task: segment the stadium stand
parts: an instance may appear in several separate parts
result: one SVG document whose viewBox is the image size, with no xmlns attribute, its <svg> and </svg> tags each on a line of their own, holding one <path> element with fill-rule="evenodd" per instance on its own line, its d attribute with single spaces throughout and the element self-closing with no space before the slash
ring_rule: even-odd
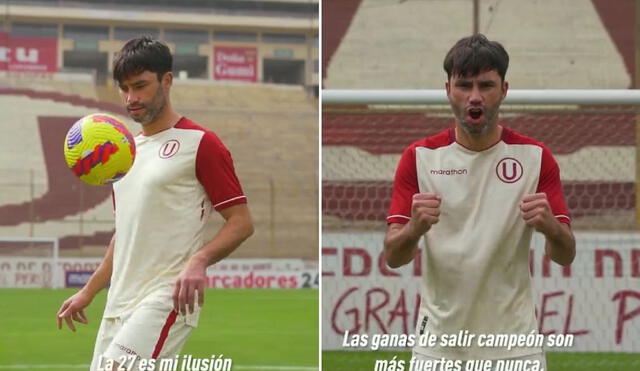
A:
<svg viewBox="0 0 640 371">
<path fill-rule="evenodd" d="M 633 29 L 633 1 L 617 1 L 615 7 L 604 1 L 583 1 L 575 3 L 555 2 L 551 4 L 521 0 L 507 1 L 481 1 L 479 30 L 490 38 L 499 39 L 510 53 L 510 66 L 508 77 L 512 88 L 525 89 L 578 88 L 628 88 L 633 71 L 633 41 L 630 37 Z M 323 27 L 323 58 L 331 62 L 324 66 L 323 87 L 329 89 L 394 89 L 440 89 L 444 84 L 442 60 L 449 47 L 459 39 L 472 32 L 472 1 L 369 1 L 341 1 L 330 0 L 322 2 L 326 14 L 336 14 L 337 27 Z M 526 18 L 515 14 L 528 14 Z"/>
<path fill-rule="evenodd" d="M 110 237 L 113 219 L 109 187 L 87 187 L 74 178 L 62 158 L 61 144 L 68 127 L 80 117 L 98 111 L 114 113 L 126 120 L 117 89 L 109 77 L 110 59 L 126 40 L 141 33 L 155 34 L 166 40 L 175 54 L 176 67 L 172 101 L 179 112 L 217 133 L 233 153 L 237 172 L 248 195 L 256 226 L 256 235 L 233 255 L 237 258 L 292 258 L 317 260 L 318 190 L 318 112 L 315 94 L 318 78 L 313 66 L 317 64 L 318 1 L 187 1 L 182 3 L 139 1 L 81 1 L 77 2 L 41 1 L 8 2 L 1 8 L 0 47 L 13 57 L 0 64 L 0 109 L 13 119 L 1 121 L 0 127 L 11 135 L 3 136 L 0 166 L 0 234 L 4 236 L 51 236 L 60 238 L 61 254 L 101 256 Z M 234 76 L 215 73 L 217 52 L 234 53 L 237 49 L 258 57 L 241 66 L 254 69 L 253 81 L 234 80 Z M 290 81 L 295 75 L 295 83 L 280 84 L 261 82 L 287 72 L 278 63 L 295 61 L 304 67 L 283 80 Z M 203 22 L 199 15 L 206 13 L 223 22 Z M 210 219 L 212 234 L 221 220 L 216 215 Z M 38 62 L 19 60 L 18 54 L 28 57 L 38 55 Z M 226 54 L 229 59 L 245 58 L 247 54 Z M 94 10 L 90 15 L 83 11 L 88 5 Z M 129 120 L 135 133 L 140 128 Z"/>
<path fill-rule="evenodd" d="M 233 153 L 236 166 L 251 201 L 258 232 L 266 237 L 238 251 L 238 256 L 257 257 L 267 255 L 273 257 L 291 256 L 291 246 L 295 246 L 294 256 L 309 259 L 317 258 L 317 241 L 315 236 L 317 228 L 317 170 L 308 164 L 317 164 L 317 108 L 309 101 L 301 88 L 261 87 L 246 89 L 240 86 L 217 86 L 204 84 L 195 89 L 189 86 L 176 86 L 174 94 L 177 108 L 188 102 L 181 112 L 217 132 Z M 95 110 L 122 113 L 120 106 L 50 91 L 43 92 L 26 89 L 4 88 L 0 93 L 3 97 L 0 104 L 5 111 L 13 113 L 20 123 L 4 120 L 5 130 L 16 132 L 7 142 L 20 143 L 33 142 L 33 137 L 41 139 L 46 153 L 36 151 L 27 157 L 37 176 L 34 180 L 45 193 L 32 200 L 24 200 L 29 185 L 23 172 L 6 172 L 14 175 L 5 177 L 3 182 L 24 185 L 15 188 L 17 193 L 3 192 L 3 199 L 12 203 L 0 206 L 0 219 L 3 225 L 11 227 L 6 231 L 7 235 L 23 233 L 29 229 L 21 225 L 29 220 L 53 223 L 53 227 L 38 226 L 38 234 L 60 235 L 60 231 L 77 232 L 77 223 L 62 222 L 68 227 L 60 229 L 54 221 L 67 215 L 77 218 L 76 211 L 86 212 L 98 206 L 103 211 L 97 212 L 101 228 L 111 219 L 109 187 L 94 188 L 82 185 L 74 178 L 58 152 L 67 128 L 78 118 Z M 222 109 L 224 104 L 212 97 L 220 96 L 232 101 L 234 96 L 244 96 L 245 90 L 251 90 L 251 98 L 229 109 Z M 17 149 L 2 157 L 5 164 L 22 163 L 25 155 Z M 68 190 L 83 189 L 82 207 L 78 193 Z M 108 241 L 109 236 L 95 241 L 101 245 Z M 64 239 L 61 248 L 71 247 Z M 19 120 L 28 110 L 31 114 Z M 264 246 L 271 236 L 270 246 Z M 88 220 L 97 216 L 85 215 Z M 286 160 L 287 166 L 282 166 L 282 160 Z M 290 155 L 295 147 L 295 156 Z M 274 91 L 278 99 L 271 96 Z M 250 102 L 256 102 L 256 109 Z"/>
</svg>

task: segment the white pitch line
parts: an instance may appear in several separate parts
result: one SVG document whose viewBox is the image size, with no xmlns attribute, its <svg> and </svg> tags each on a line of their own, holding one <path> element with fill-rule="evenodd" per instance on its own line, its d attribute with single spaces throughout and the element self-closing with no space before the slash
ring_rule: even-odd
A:
<svg viewBox="0 0 640 371">
<path fill-rule="evenodd" d="M 0 369 L 14 370 L 23 369 L 85 369 L 89 368 L 89 364 L 15 364 L 11 365 L 0 365 Z M 303 371 L 317 371 L 319 367 L 309 366 L 291 366 L 269 365 L 233 365 L 232 370 L 264 370 L 287 371 L 294 371 L 298 370 Z"/>
</svg>

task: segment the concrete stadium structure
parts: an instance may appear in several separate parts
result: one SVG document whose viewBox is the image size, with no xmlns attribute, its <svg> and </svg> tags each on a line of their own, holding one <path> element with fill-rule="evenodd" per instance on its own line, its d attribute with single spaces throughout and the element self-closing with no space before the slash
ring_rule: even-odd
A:
<svg viewBox="0 0 640 371">
<path fill-rule="evenodd" d="M 0 6 L 8 48 L 17 54 L 16 45 L 37 37 L 37 33 L 54 24 L 56 45 L 56 71 L 28 71 L 29 65 L 11 60 L 3 65 L 0 59 L 0 108 L 6 119 L 0 121 L 0 128 L 5 134 L 0 141 L 0 234 L 7 237 L 30 236 L 59 237 L 62 256 L 92 255 L 101 256 L 112 232 L 113 218 L 109 187 L 89 187 L 76 180 L 63 162 L 61 143 L 67 130 L 80 116 L 99 111 L 117 114 L 129 123 L 135 133 L 139 127 L 125 116 L 115 85 L 109 79 L 110 59 L 124 41 L 114 36 L 124 29 L 134 32 L 134 26 L 158 31 L 158 37 L 166 40 L 173 30 L 195 30 L 206 35 L 208 41 L 192 43 L 188 40 L 168 42 L 179 64 L 181 51 L 196 50 L 199 57 L 206 59 L 206 77 L 196 78 L 173 69 L 177 77 L 172 90 L 172 102 L 179 112 L 217 133 L 232 152 L 238 175 L 248 196 L 257 232 L 233 256 L 237 258 L 292 258 L 316 260 L 318 256 L 318 110 L 314 90 L 313 62 L 318 52 L 313 43 L 317 30 L 317 13 L 307 16 L 318 1 L 246 1 L 247 7 L 242 9 L 225 8 L 229 2 L 214 2 L 224 8 L 174 8 L 168 4 L 142 8 L 152 2 L 133 1 L 123 5 L 112 2 L 11 2 L 10 6 Z M 241 48 L 255 47 L 258 55 L 256 81 L 215 79 L 213 56 L 218 45 Z M 301 59 L 304 63 L 304 74 L 295 74 L 302 80 L 265 83 L 263 62 L 272 58 L 289 62 Z M 215 39 L 216 31 L 227 30 L 222 35 L 255 34 L 254 42 L 222 42 Z M 296 35 L 305 43 L 273 44 L 268 41 L 271 34 Z M 96 39 L 95 34 L 84 37 L 75 27 L 101 27 L 107 30 L 106 39 Z M 88 55 L 99 56 L 106 70 L 80 64 L 94 59 Z M 216 231 L 222 219 L 214 215 L 210 220 L 209 234 Z M 287 4 L 298 12 L 286 12 Z M 266 3 L 263 8 L 248 3 Z"/>
</svg>

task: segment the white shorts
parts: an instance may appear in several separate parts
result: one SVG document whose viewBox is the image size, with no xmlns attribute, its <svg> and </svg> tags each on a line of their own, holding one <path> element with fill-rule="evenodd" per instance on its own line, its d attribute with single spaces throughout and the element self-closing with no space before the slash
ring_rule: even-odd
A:
<svg viewBox="0 0 640 371">
<path fill-rule="evenodd" d="M 452 365 L 447 367 L 440 364 L 435 368 L 426 365 L 427 361 L 432 364 L 436 361 L 443 360 L 441 359 L 427 356 L 414 352 L 413 351 L 414 367 L 410 370 L 414 371 L 431 370 L 431 371 L 454 370 L 464 371 L 467 370 L 477 370 L 481 366 L 475 366 L 472 364 L 467 365 L 467 361 L 462 361 L 458 363 L 459 367 L 454 366 Z M 525 361 L 539 361 L 539 369 L 546 371 L 546 360 L 543 352 L 537 354 L 498 360 L 492 360 L 492 365 L 491 370 L 496 370 L 499 361 L 502 362 Z M 410 369 L 408 365 L 404 369 L 409 371 Z M 527 368 L 516 368 L 519 369 L 530 369 L 531 365 Z M 508 368 L 502 368 L 505 369 L 516 369 L 515 368 Z M 456 361 L 448 361 L 452 363 Z"/>
<path fill-rule="evenodd" d="M 120 318 L 103 318 L 97 337 L 90 371 L 107 370 L 109 360 L 114 361 L 121 365 L 121 369 L 132 370 L 137 370 L 140 362 L 148 362 L 152 359 L 173 358 L 180 352 L 193 328 L 186 320 L 185 316 L 181 315 L 166 307 L 161 308 L 147 305 L 138 308 L 128 316 Z"/>
</svg>

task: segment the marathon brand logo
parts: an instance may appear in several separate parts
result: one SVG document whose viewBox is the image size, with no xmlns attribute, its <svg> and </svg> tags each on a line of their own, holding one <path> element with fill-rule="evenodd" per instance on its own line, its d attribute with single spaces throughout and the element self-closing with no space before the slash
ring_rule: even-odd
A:
<svg viewBox="0 0 640 371">
<path fill-rule="evenodd" d="M 467 169 L 453 169 L 441 170 L 443 169 L 437 170 L 433 169 L 429 171 L 431 175 L 466 175 L 468 174 Z"/>
<path fill-rule="evenodd" d="M 114 343 L 117 348 L 118 348 L 127 354 L 136 356 L 139 360 L 140 357 L 137 352 L 123 345 L 118 343 Z"/>
</svg>

